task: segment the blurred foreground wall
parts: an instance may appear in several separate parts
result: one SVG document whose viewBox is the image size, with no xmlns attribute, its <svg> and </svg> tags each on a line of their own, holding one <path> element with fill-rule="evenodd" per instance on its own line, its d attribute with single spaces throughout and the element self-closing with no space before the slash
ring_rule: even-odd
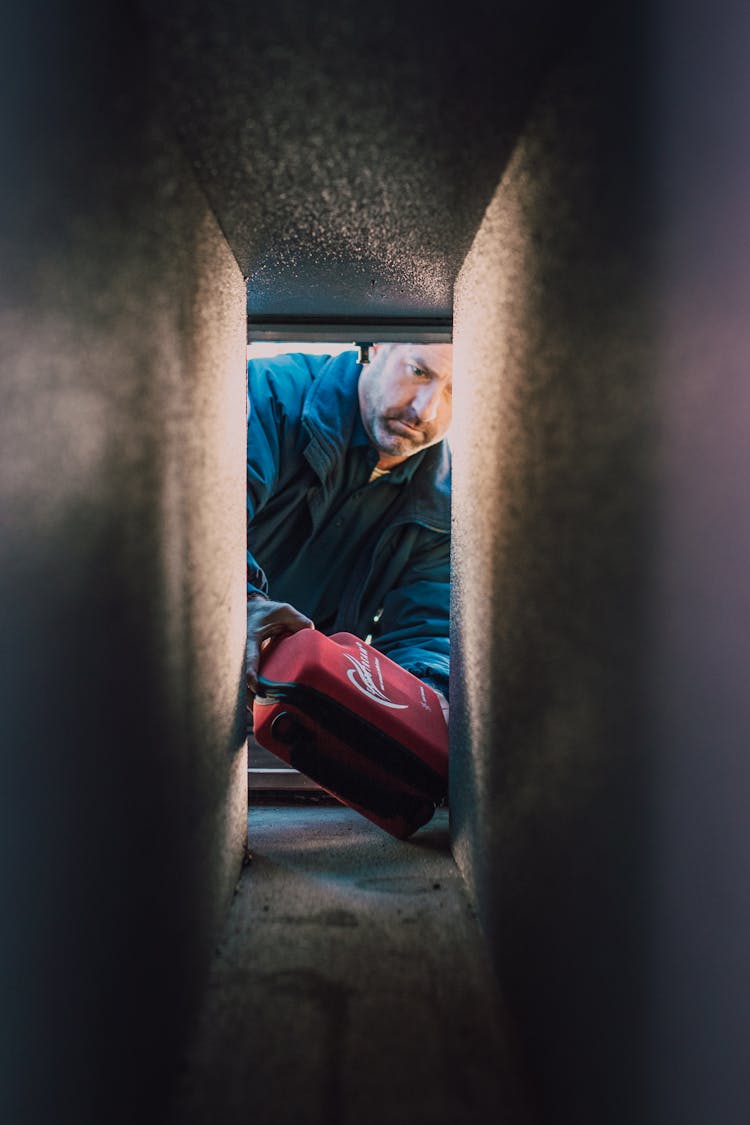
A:
<svg viewBox="0 0 750 1125">
<path fill-rule="evenodd" d="M 544 1121 L 738 1124 L 747 1114 L 746 1044 L 750 1035 L 750 824 L 750 612 L 749 424 L 750 154 L 746 141 L 750 93 L 743 51 L 750 32 L 747 6 L 659 3 L 600 26 L 553 75 L 532 113 L 459 277 L 456 293 L 455 669 L 452 795 L 457 857 L 473 887 Z"/>
<path fill-rule="evenodd" d="M 32 5 L 5 30 L 3 66 L 12 96 L 3 100 L 3 133 L 9 140 L 2 192 L 0 324 L 3 351 L 0 426 L 0 710 L 2 718 L 0 988 L 3 1030 L 0 1119 L 9 1122 L 105 1122 L 161 1120 L 160 1097 L 204 977 L 214 937 L 237 875 L 245 832 L 243 655 L 244 645 L 244 284 L 226 242 L 160 116 L 139 27 L 102 4 Z"/>
</svg>

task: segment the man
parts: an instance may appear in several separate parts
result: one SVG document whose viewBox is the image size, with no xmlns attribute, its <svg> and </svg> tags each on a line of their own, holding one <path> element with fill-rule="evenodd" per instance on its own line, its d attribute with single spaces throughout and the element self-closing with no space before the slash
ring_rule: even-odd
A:
<svg viewBox="0 0 750 1125">
<path fill-rule="evenodd" d="M 346 630 L 363 638 L 371 634 L 376 647 L 447 697 L 449 656 L 450 534 L 450 454 L 443 439 L 452 418 L 452 345 L 375 344 L 370 364 L 359 365 L 352 351 L 333 357 L 296 354 L 248 363 L 249 402 L 247 480 L 248 532 L 248 612 L 247 675 L 249 691 L 257 691 L 258 657 L 264 639 L 314 626 L 329 634 Z"/>
</svg>

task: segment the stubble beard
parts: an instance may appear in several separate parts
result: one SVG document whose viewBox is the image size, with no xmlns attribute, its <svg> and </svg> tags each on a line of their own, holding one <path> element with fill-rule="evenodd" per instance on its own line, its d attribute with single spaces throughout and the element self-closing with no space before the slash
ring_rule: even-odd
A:
<svg viewBox="0 0 750 1125">
<path fill-rule="evenodd" d="M 414 419 L 410 416 L 404 416 L 403 412 L 390 412 L 383 402 L 375 387 L 370 382 L 367 396 L 362 415 L 371 440 L 381 454 L 392 457 L 406 458 L 424 449 L 430 442 L 426 433 L 415 425 L 415 434 L 401 433 L 392 429 L 390 423 L 394 421 L 400 421 L 407 424 L 414 424 Z M 370 370 L 370 379 L 375 373 L 374 363 Z M 369 425 L 365 416 L 369 414 Z"/>
<path fill-rule="evenodd" d="M 413 438 L 409 435 L 396 432 L 390 428 L 389 422 L 395 420 L 402 420 L 397 417 L 381 416 L 376 422 L 375 433 L 376 443 L 381 452 L 393 456 L 409 456 L 421 450 L 426 444 L 422 430 L 419 433 L 419 438 L 416 433 Z"/>
</svg>

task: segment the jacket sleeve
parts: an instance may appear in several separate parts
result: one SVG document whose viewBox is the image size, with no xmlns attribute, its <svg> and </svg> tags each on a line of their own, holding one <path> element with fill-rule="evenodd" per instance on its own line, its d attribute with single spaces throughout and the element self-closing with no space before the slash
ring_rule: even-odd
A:
<svg viewBox="0 0 750 1125">
<path fill-rule="evenodd" d="M 450 562 L 450 537 L 446 534 L 435 534 L 412 558 L 402 574 L 398 584 L 386 595 L 373 639 L 376 648 L 448 697 L 449 658 Z"/>
<path fill-rule="evenodd" d="M 247 546 L 247 595 L 269 596 L 267 577 L 250 550 L 249 532 L 251 520 L 272 495 L 288 461 L 299 447 L 302 411 L 306 391 L 310 383 L 310 372 L 302 356 L 283 356 L 271 361 L 252 361 L 248 363 L 247 510 L 248 541 Z"/>
</svg>

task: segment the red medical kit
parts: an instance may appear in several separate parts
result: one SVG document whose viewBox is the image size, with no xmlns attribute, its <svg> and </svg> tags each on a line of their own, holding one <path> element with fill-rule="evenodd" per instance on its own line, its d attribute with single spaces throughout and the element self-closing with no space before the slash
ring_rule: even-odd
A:
<svg viewBox="0 0 750 1125">
<path fill-rule="evenodd" d="M 436 691 L 355 636 L 341 632 L 330 637 L 310 628 L 272 641 L 262 653 L 259 674 L 259 692 L 254 701 L 254 736 L 260 744 L 394 836 L 403 839 L 427 822 L 448 791 L 448 729 Z"/>
</svg>

